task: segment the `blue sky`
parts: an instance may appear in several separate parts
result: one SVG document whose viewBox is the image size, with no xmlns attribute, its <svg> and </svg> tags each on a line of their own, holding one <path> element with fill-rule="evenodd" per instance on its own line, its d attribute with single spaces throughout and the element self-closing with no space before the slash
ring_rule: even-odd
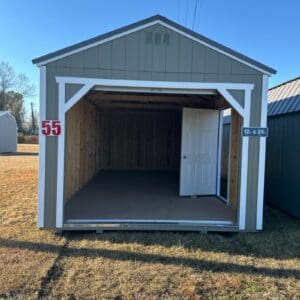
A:
<svg viewBox="0 0 300 300">
<path fill-rule="evenodd" d="M 38 88 L 38 68 L 32 65 L 31 59 L 70 45 L 150 16 L 156 14 L 161 14 L 191 29 L 196 0 L 108 0 L 47 0 L 0 0 L 1 5 L 0 16 L 0 59 L 8 62 L 19 72 L 26 73 Z M 199 0 L 198 11 L 196 17 L 194 30 L 204 35 L 255 59 L 276 69 L 278 73 L 270 79 L 270 86 L 300 75 L 300 20 L 299 16 L 300 6 L 300 0 L 239 0 Z"/>
</svg>

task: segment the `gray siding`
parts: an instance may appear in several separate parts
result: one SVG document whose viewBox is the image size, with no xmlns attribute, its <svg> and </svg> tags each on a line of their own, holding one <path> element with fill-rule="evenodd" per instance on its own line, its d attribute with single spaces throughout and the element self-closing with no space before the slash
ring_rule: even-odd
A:
<svg viewBox="0 0 300 300">
<path fill-rule="evenodd" d="M 259 126 L 260 122 L 261 92 L 262 73 L 232 59 L 160 25 L 156 25 L 125 36 L 48 64 L 47 69 L 47 118 L 54 119 L 58 118 L 57 109 L 57 86 L 54 76 L 71 76 L 92 77 L 112 79 L 145 80 L 174 81 L 215 82 L 254 83 L 255 88 L 252 94 L 251 115 L 251 126 Z M 47 137 L 46 179 L 46 226 L 54 226 L 56 183 L 55 185 L 56 171 L 57 141 Z M 247 230 L 254 230 L 256 222 L 256 209 L 259 145 L 258 140 L 250 139 L 249 164 L 249 175 L 247 197 Z M 169 44 L 155 43 L 155 33 L 160 33 L 163 38 L 165 33 L 169 35 Z M 146 43 L 146 35 L 149 31 L 153 32 L 154 43 Z M 244 100 L 239 96 L 242 105 Z"/>
</svg>

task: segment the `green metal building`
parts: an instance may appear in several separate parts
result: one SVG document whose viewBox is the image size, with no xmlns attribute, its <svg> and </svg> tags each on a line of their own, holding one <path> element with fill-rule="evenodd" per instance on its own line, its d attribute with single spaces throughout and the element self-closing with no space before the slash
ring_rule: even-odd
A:
<svg viewBox="0 0 300 300">
<path fill-rule="evenodd" d="M 300 165 L 300 77 L 291 80 L 283 83 L 270 89 L 268 96 L 269 101 L 268 110 L 268 121 L 269 135 L 267 139 L 266 169 L 265 190 L 265 197 L 266 201 L 280 208 L 286 212 L 300 218 L 300 177 L 299 173 Z"/>
</svg>

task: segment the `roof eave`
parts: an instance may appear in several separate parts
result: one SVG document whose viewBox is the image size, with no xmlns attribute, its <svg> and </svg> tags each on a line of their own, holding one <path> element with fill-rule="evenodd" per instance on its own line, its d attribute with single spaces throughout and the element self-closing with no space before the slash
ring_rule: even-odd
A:
<svg viewBox="0 0 300 300">
<path fill-rule="evenodd" d="M 212 40 L 166 18 L 160 15 L 156 15 L 143 20 L 142 20 L 120 28 L 103 34 L 95 37 L 59 50 L 53 52 L 34 59 L 32 61 L 33 64 L 37 64 L 37 66 L 42 66 L 48 63 L 50 60 L 53 61 L 60 59 L 63 55 L 67 56 L 72 54 L 69 52 L 79 51 L 85 50 L 81 48 L 87 48 L 91 47 L 95 44 L 109 38 L 113 38 L 119 35 L 140 27 L 144 25 L 147 27 L 155 24 L 156 23 L 162 23 L 186 34 L 190 36 L 211 47 L 213 47 L 222 51 L 226 54 L 236 59 L 239 59 L 242 63 L 246 63 L 251 64 L 253 68 L 257 69 L 263 73 L 269 75 L 276 74 L 276 70 L 263 64 L 244 55 L 234 50 L 216 42 Z"/>
</svg>

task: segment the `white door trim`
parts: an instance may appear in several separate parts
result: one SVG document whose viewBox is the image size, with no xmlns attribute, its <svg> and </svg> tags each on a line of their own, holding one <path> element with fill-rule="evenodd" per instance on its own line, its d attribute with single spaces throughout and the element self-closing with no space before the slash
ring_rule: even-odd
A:
<svg viewBox="0 0 300 300">
<path fill-rule="evenodd" d="M 218 139 L 218 149 L 217 168 L 217 194 L 220 198 L 221 197 L 220 193 L 221 187 L 221 166 L 222 158 L 221 160 L 222 152 L 222 144 L 223 126 L 223 110 L 220 110 L 219 113 L 219 120 Z M 227 200 L 226 201 L 227 203 Z"/>
<path fill-rule="evenodd" d="M 180 179 L 179 190 L 179 196 L 204 195 L 219 195 L 218 189 L 219 185 L 218 179 L 219 178 L 220 133 L 220 115 L 221 111 L 211 109 L 191 108 L 183 108 L 182 114 L 181 137 Z M 214 132 L 210 132 L 214 135 L 214 148 L 210 147 L 209 153 L 215 152 L 211 161 L 211 166 L 214 166 L 213 171 L 214 175 L 212 179 L 214 181 L 212 185 L 207 182 L 207 185 L 196 185 L 190 184 L 189 185 L 187 171 L 191 165 L 196 167 L 196 162 L 193 158 L 197 155 L 188 145 L 191 144 L 187 141 L 189 133 L 193 132 L 193 136 L 192 141 L 199 137 L 199 129 L 195 133 L 195 127 L 190 124 L 191 118 L 195 122 L 195 115 L 198 123 L 197 128 L 205 126 L 202 122 L 206 114 L 210 115 L 209 119 L 205 122 L 213 122 L 209 124 L 210 130 L 214 127 Z M 198 172 L 192 172 L 192 177 L 196 177 Z M 215 119 L 217 119 L 216 124 L 212 117 L 213 114 Z M 209 143 L 207 140 L 205 144 Z"/>
<path fill-rule="evenodd" d="M 142 89 L 150 93 L 170 93 L 175 91 L 180 94 L 190 93 L 201 94 L 202 90 L 206 92 L 209 90 L 218 92 L 236 109 L 243 119 L 243 126 L 249 126 L 251 102 L 251 92 L 254 87 L 254 84 L 236 83 L 209 83 L 153 81 L 119 80 L 94 78 L 64 77 L 57 76 L 56 80 L 59 86 L 59 119 L 61 123 L 62 134 L 58 138 L 57 178 L 57 192 L 56 215 L 56 228 L 62 228 L 63 224 L 64 192 L 64 167 L 65 145 L 65 113 L 74 105 L 91 89 L 97 86 L 98 90 L 102 87 L 106 89 L 110 87 L 118 87 L 122 91 L 131 90 L 135 88 Z M 246 207 L 247 185 L 248 163 L 248 151 L 249 137 L 242 137 L 242 147 L 241 156 L 242 160 L 241 169 L 240 192 L 239 225 L 239 230 L 244 230 L 246 221 Z M 65 84 L 82 84 L 83 86 L 66 104 L 65 100 Z M 227 90 L 241 90 L 245 92 L 245 104 L 243 108 L 239 103 Z"/>
<path fill-rule="evenodd" d="M 46 162 L 45 163 L 46 155 L 46 137 L 41 133 L 42 127 L 40 123 L 39 130 L 39 167 L 38 200 L 38 227 L 41 228 L 45 226 L 45 220 L 44 216 L 45 214 L 45 170 L 46 170 L 45 166 Z M 41 65 L 40 70 L 40 111 L 39 109 L 40 117 L 40 122 L 46 119 L 46 67 Z"/>
</svg>

